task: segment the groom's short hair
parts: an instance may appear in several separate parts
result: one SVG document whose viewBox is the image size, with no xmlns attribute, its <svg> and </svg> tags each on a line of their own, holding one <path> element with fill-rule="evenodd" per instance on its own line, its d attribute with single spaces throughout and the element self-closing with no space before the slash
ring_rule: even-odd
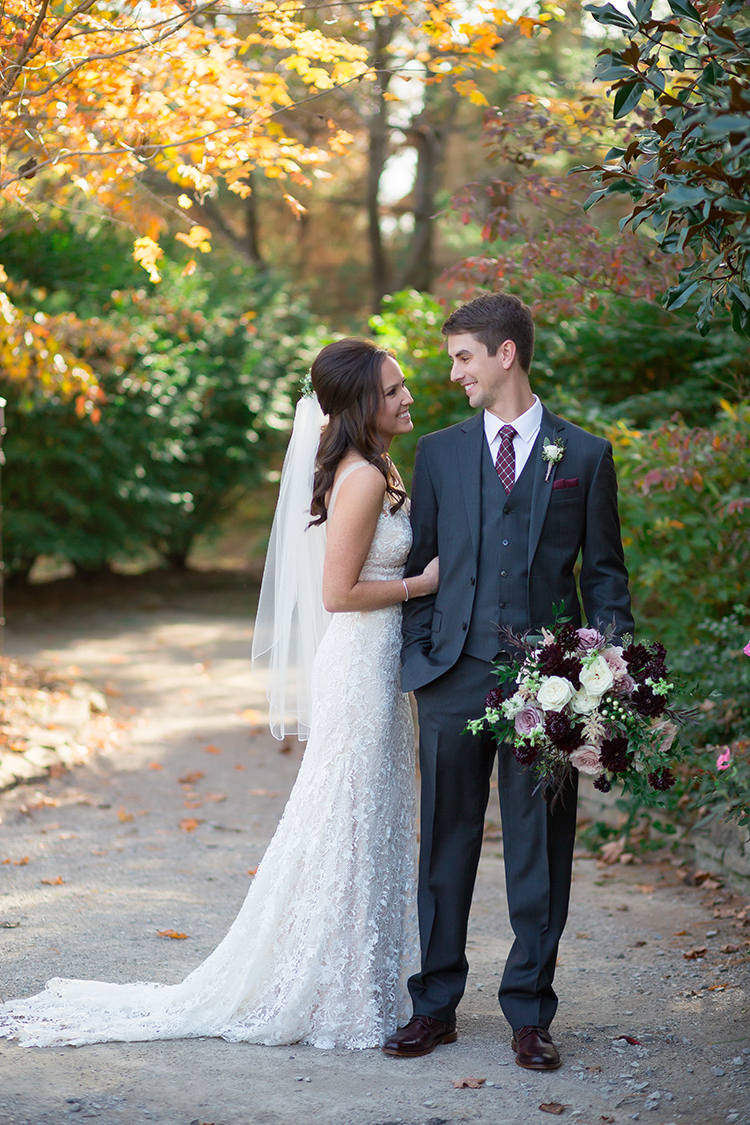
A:
<svg viewBox="0 0 750 1125">
<path fill-rule="evenodd" d="M 446 320 L 442 326 L 442 334 L 447 337 L 464 333 L 469 333 L 486 346 L 488 355 L 494 356 L 503 342 L 509 339 L 515 343 L 520 366 L 529 373 L 534 347 L 534 325 L 530 309 L 517 297 L 503 292 L 483 295 L 456 309 Z"/>
</svg>

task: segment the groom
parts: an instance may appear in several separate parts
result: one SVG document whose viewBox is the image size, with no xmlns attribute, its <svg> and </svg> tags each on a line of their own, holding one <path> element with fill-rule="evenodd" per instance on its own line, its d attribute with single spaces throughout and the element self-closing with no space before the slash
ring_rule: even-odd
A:
<svg viewBox="0 0 750 1125">
<path fill-rule="evenodd" d="M 535 1070 L 556 1070 L 561 1060 L 548 1031 L 558 1005 L 553 983 L 558 945 L 567 918 L 576 818 L 577 773 L 552 805 L 529 768 L 518 765 L 507 743 L 497 748 L 490 733 L 465 734 L 467 721 L 482 716 L 488 691 L 497 685 L 492 662 L 512 657 L 498 627 L 537 633 L 554 622 L 557 609 L 579 627 L 582 614 L 573 571 L 580 556 L 580 593 L 589 626 L 614 624 L 617 638 L 633 629 L 618 517 L 616 477 L 610 444 L 548 412 L 528 384 L 535 332 L 529 309 L 512 295 L 497 293 L 480 297 L 452 313 L 443 326 L 452 362 L 451 377 L 478 413 L 467 421 L 420 439 L 414 468 L 411 512 L 414 542 L 405 575 L 419 574 L 433 556 L 440 554 L 439 593 L 404 604 L 402 688 L 416 692 L 419 715 L 422 788 L 419 908 L 422 966 L 408 983 L 415 1011 L 412 1020 L 385 1043 L 385 1054 L 415 1058 L 457 1038 L 455 1012 L 465 987 L 468 965 L 465 954 L 468 919 L 496 750 L 509 913 L 515 939 L 505 966 L 498 999 L 513 1032 L 512 1043 L 518 1065 Z M 556 443 L 563 455 L 553 464 L 543 458 L 543 446 Z"/>
</svg>

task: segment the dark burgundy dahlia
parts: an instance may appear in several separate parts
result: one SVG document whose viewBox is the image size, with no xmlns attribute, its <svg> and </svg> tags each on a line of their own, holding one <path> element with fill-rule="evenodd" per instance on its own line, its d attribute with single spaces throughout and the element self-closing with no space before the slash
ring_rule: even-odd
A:
<svg viewBox="0 0 750 1125">
<path fill-rule="evenodd" d="M 566 656 L 564 650 L 561 645 L 556 643 L 543 647 L 539 653 L 538 662 L 539 670 L 545 675 L 562 677 L 568 679 L 578 691 L 580 687 L 580 674 L 582 670 L 582 663 L 576 656 Z"/>
<path fill-rule="evenodd" d="M 668 790 L 674 786 L 676 780 L 674 775 L 669 768 L 664 768 L 648 773 L 648 781 L 651 787 L 658 791 L 664 791 Z"/>
<path fill-rule="evenodd" d="M 545 718 L 545 733 L 555 747 L 568 753 L 580 746 L 583 740 L 581 725 L 575 723 L 563 712 L 549 711 Z"/>
<path fill-rule="evenodd" d="M 514 755 L 519 764 L 525 765 L 529 765 L 534 762 L 538 755 L 538 748 L 530 743 L 524 743 L 514 746 Z"/>
<path fill-rule="evenodd" d="M 504 700 L 504 694 L 502 689 L 498 687 L 490 690 L 485 699 L 485 706 L 492 709 L 499 709 Z"/>
<path fill-rule="evenodd" d="M 613 783 L 607 776 L 606 774 L 601 774 L 597 777 L 596 777 L 593 783 L 594 788 L 603 793 L 608 793 L 612 788 Z"/>
<path fill-rule="evenodd" d="M 632 756 L 628 748 L 628 739 L 622 735 L 603 740 L 600 752 L 600 760 L 605 769 L 613 773 L 620 773 L 626 771 L 631 764 Z"/>
<path fill-rule="evenodd" d="M 666 707 L 666 700 L 663 696 L 657 695 L 648 684 L 640 684 L 632 694 L 630 700 L 633 706 L 638 713 L 647 718 L 658 717 L 663 713 Z"/>
</svg>

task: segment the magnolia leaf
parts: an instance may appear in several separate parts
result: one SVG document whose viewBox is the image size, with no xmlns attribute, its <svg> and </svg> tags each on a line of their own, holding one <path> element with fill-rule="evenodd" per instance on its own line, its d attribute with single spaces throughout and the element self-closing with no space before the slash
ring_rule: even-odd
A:
<svg viewBox="0 0 750 1125">
<path fill-rule="evenodd" d="M 617 91 L 614 99 L 613 114 L 613 118 L 617 120 L 625 116 L 638 105 L 646 88 L 642 81 L 634 81 L 623 84 Z"/>
<path fill-rule="evenodd" d="M 588 4 L 584 5 L 585 9 L 591 13 L 595 20 L 601 24 L 615 26 L 631 31 L 636 31 L 636 24 L 623 12 L 619 10 L 609 3 L 607 3 L 602 6 L 595 4 Z"/>
</svg>

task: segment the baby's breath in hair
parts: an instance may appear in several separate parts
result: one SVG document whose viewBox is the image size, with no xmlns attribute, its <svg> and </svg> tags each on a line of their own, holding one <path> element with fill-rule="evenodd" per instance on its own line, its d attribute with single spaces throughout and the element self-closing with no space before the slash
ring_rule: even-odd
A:
<svg viewBox="0 0 750 1125">
<path fill-rule="evenodd" d="M 301 389 L 303 397 L 311 397 L 315 393 L 312 382 L 311 369 L 308 369 L 303 378 L 301 384 Z"/>
</svg>

